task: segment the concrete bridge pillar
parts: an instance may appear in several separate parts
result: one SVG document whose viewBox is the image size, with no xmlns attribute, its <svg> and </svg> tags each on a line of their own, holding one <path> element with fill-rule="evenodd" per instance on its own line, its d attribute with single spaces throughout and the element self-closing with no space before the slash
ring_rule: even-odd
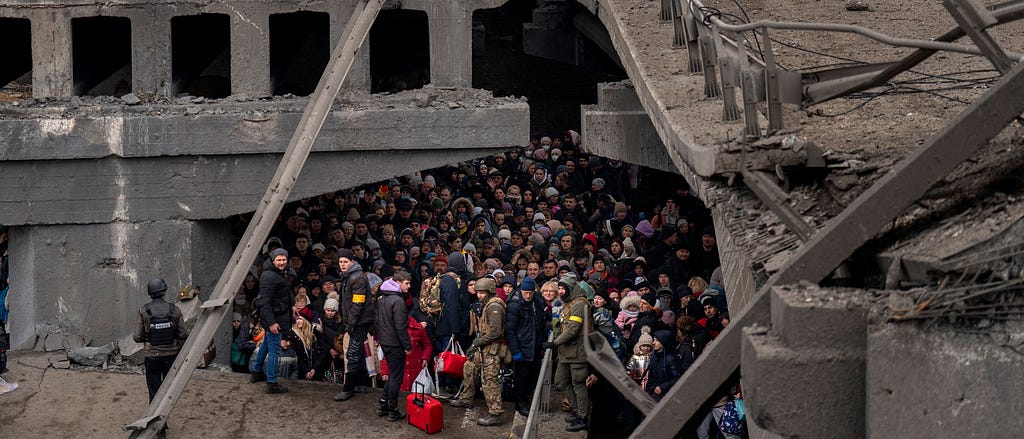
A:
<svg viewBox="0 0 1024 439">
<path fill-rule="evenodd" d="M 31 20 L 33 76 L 32 80 L 33 90 L 33 96 L 37 98 L 52 97 L 68 97 L 72 96 L 73 72 L 71 22 L 71 17 L 64 13 L 47 9 L 28 15 Z"/>
<path fill-rule="evenodd" d="M 473 36 L 472 15 L 475 10 L 494 8 L 503 5 L 507 0 L 411 0 L 403 3 L 403 8 L 426 11 L 428 18 L 430 49 L 430 63 L 431 83 L 436 86 L 449 87 L 470 87 L 472 83 L 472 46 Z"/>
<path fill-rule="evenodd" d="M 11 333 L 13 347 L 21 349 L 41 348 L 46 338 L 82 336 L 85 342 L 97 346 L 121 339 L 132 331 L 138 307 L 149 300 L 144 288 L 151 277 L 163 277 L 169 286 L 168 300 L 174 302 L 179 289 L 186 284 L 200 285 L 206 298 L 211 292 L 232 252 L 230 229 L 227 221 L 162 220 L 135 222 L 118 220 L 110 223 L 19 226 L 10 228 L 11 315 L 8 329 Z"/>
<path fill-rule="evenodd" d="M 237 4 L 231 16 L 231 94 L 237 94 L 270 95 L 270 44 L 269 15 L 259 10 L 264 6 L 255 4 L 248 6 L 244 4 Z M 252 11 L 246 10 L 253 7 Z"/>
</svg>

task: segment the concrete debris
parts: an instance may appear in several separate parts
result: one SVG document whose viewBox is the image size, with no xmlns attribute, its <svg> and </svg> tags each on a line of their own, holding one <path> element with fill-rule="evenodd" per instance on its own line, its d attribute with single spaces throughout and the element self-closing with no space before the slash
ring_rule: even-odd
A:
<svg viewBox="0 0 1024 439">
<path fill-rule="evenodd" d="M 99 347 L 84 347 L 68 351 L 68 358 L 77 364 L 88 366 L 100 366 L 106 363 L 110 354 L 113 352 L 113 344 L 109 344 Z"/>
<path fill-rule="evenodd" d="M 127 105 L 137 105 L 142 102 L 140 98 L 134 93 L 130 93 L 121 97 L 122 102 Z"/>
<path fill-rule="evenodd" d="M 51 352 L 63 350 L 65 349 L 65 345 L 64 341 L 65 337 L 61 334 L 52 333 L 47 335 L 44 345 L 44 350 L 47 352 Z"/>
<path fill-rule="evenodd" d="M 70 369 L 71 366 L 70 361 L 66 360 L 62 360 L 51 364 L 54 368 L 59 369 Z"/>
<path fill-rule="evenodd" d="M 845 6 L 846 10 L 859 12 L 866 11 L 872 11 L 871 6 L 867 2 L 860 0 L 856 0 L 847 2 Z"/>
<path fill-rule="evenodd" d="M 45 369 L 49 367 L 50 363 L 47 357 L 42 356 L 38 355 L 34 355 L 30 356 L 24 356 L 17 359 L 18 363 L 22 365 L 39 369 Z"/>
<path fill-rule="evenodd" d="M 122 360 L 138 365 L 143 363 L 145 355 L 144 348 L 144 344 L 135 342 L 132 335 L 127 335 L 117 342 L 118 351 Z"/>
</svg>

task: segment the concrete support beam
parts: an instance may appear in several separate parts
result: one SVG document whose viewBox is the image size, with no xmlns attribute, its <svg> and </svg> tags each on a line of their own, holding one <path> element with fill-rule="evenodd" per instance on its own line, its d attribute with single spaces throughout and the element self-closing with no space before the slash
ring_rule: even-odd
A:
<svg viewBox="0 0 1024 439">
<path fill-rule="evenodd" d="M 285 105 L 267 104 L 256 107 L 248 105 L 166 106 L 147 106 L 145 112 L 118 113 L 121 108 L 107 108 L 111 111 L 102 116 L 67 117 L 58 111 L 13 111 L 7 114 L 18 118 L 0 119 L 0 137 L 10 140 L 0 152 L 0 160 L 9 161 L 101 158 L 110 156 L 131 157 L 279 153 L 283 152 L 301 116 L 296 104 L 306 102 L 297 100 Z M 409 105 L 410 94 L 396 99 L 355 103 L 365 109 L 336 109 L 330 113 L 313 148 L 313 152 L 401 150 L 438 148 L 447 149 L 501 147 L 523 143 L 529 132 L 529 109 L 525 103 L 513 102 L 488 107 L 444 109 Z"/>
<path fill-rule="evenodd" d="M 68 97 L 72 96 L 73 80 L 71 18 L 67 15 L 58 10 L 46 9 L 40 9 L 29 15 L 31 22 L 32 71 L 33 98 L 55 97 Z"/>
<path fill-rule="evenodd" d="M 254 3 L 234 3 L 232 7 L 231 20 L 231 94 L 270 95 L 270 68 L 269 57 L 270 47 L 269 14 L 262 10 L 263 5 Z"/>
<path fill-rule="evenodd" d="M 272 171 L 281 158 L 281 154 L 250 154 L 252 155 L 159 157 L 132 159 L 110 158 L 95 160 L 0 162 L 0 180 L 6 189 L 0 199 L 0 224 L 64 224 L 108 222 L 114 219 L 137 221 L 168 219 L 215 219 L 253 211 L 272 176 Z M 451 150 L 441 155 L 435 150 L 335 152 L 312 153 L 288 201 L 376 181 L 421 170 L 495 154 L 506 146 L 489 148 Z"/>
<path fill-rule="evenodd" d="M 130 10 L 128 17 L 131 21 L 132 49 L 132 91 L 139 94 L 169 96 L 171 92 L 172 77 L 171 28 L 170 18 L 174 12 L 169 10 L 164 11 L 165 6 L 149 5 L 143 9 Z M 152 19 L 157 7 L 161 12 L 156 15 L 167 19 Z"/>
<path fill-rule="evenodd" d="M 506 0 L 406 0 L 402 4 L 405 9 L 420 10 L 427 12 L 430 44 L 430 76 L 432 85 L 443 87 L 472 87 L 472 15 L 475 10 L 500 7 Z"/>
<path fill-rule="evenodd" d="M 1024 386 L 1024 356 L 1008 347 L 999 345 L 994 336 L 978 335 L 942 328 L 924 331 L 911 324 L 886 324 L 871 327 L 867 339 L 867 428 L 872 437 L 1001 437 L 1014 436 L 1024 429 L 1020 391 Z"/>
<path fill-rule="evenodd" d="M 138 307 L 149 300 L 144 287 L 149 277 L 162 276 L 169 286 L 168 300 L 177 302 L 176 293 L 182 285 L 195 284 L 211 290 L 231 252 L 231 236 L 227 221 L 194 221 L 165 220 L 141 222 L 118 221 L 101 224 L 10 227 L 11 273 L 16 275 L 11 277 L 11 319 L 8 326 L 15 348 L 31 349 L 37 335 L 56 333 L 69 335 L 80 334 L 96 346 L 117 340 L 131 333 Z"/>
<path fill-rule="evenodd" d="M 635 92 L 630 85 L 622 83 L 604 83 L 598 85 L 598 105 L 582 105 L 582 135 L 586 150 L 591 153 L 669 172 L 678 172 L 668 155 L 666 149 L 646 112 L 641 108 Z"/>
<path fill-rule="evenodd" d="M 865 357 L 867 314 L 870 299 L 861 291 L 824 290 L 808 284 L 799 286 L 773 288 L 771 292 L 771 329 L 757 326 L 744 328 L 742 347 L 742 380 L 745 400 L 748 406 L 748 420 L 767 430 L 785 437 L 865 438 L 864 412 L 865 408 Z"/>
</svg>

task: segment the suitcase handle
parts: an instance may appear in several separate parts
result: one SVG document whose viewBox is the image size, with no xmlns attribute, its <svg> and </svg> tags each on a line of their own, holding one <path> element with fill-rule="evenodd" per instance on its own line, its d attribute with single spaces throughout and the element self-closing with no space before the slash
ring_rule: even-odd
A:
<svg viewBox="0 0 1024 439">
<path fill-rule="evenodd" d="M 428 397 L 425 393 L 425 387 L 423 384 L 414 382 L 413 385 L 413 392 L 414 396 L 413 403 L 422 409 L 425 405 L 425 403 L 429 401 Z M 417 384 L 423 391 L 416 392 Z"/>
</svg>

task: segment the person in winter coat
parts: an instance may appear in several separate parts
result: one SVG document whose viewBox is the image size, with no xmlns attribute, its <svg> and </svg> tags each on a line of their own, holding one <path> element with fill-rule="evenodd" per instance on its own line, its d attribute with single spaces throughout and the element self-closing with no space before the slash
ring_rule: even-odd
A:
<svg viewBox="0 0 1024 439">
<path fill-rule="evenodd" d="M 413 347 L 408 330 L 408 313 L 403 296 L 411 288 L 411 276 L 404 272 L 397 272 L 392 278 L 387 280 L 381 285 L 379 298 L 375 304 L 376 308 L 374 325 L 377 341 L 383 350 L 385 358 L 390 367 L 389 373 L 382 390 L 377 410 L 378 416 L 388 416 L 389 421 L 404 419 L 405 415 L 399 411 L 398 404 L 399 389 L 404 378 L 404 371 L 407 353 L 411 353 Z"/>
<path fill-rule="evenodd" d="M 338 253 L 342 284 L 341 289 L 341 304 L 345 329 L 349 336 L 349 343 L 346 349 L 346 361 L 345 382 L 342 392 L 335 396 L 335 400 L 342 401 L 350 399 L 354 394 L 356 383 L 360 376 L 365 374 L 364 345 L 370 328 L 374 321 L 374 316 L 370 286 L 366 276 L 363 272 L 352 251 L 347 249 L 340 249 Z"/>
<path fill-rule="evenodd" d="M 463 370 L 464 382 L 458 398 L 451 401 L 450 406 L 458 408 L 470 408 L 475 391 L 476 378 L 480 375 L 481 385 L 487 404 L 487 415 L 478 418 L 477 423 L 483 426 L 497 426 L 502 424 L 501 416 L 503 412 L 501 397 L 501 386 L 498 380 L 500 366 L 508 353 L 508 348 L 505 338 L 505 327 L 507 311 L 506 304 L 497 297 L 494 278 L 485 277 L 476 281 L 474 288 L 483 307 L 479 323 L 478 334 L 467 352 L 468 359 Z"/>
<path fill-rule="evenodd" d="M 294 298 L 290 282 L 287 278 L 288 253 L 283 249 L 277 248 L 272 251 L 269 258 L 264 264 L 263 271 L 260 277 L 260 293 L 258 298 L 260 321 L 266 332 L 262 349 L 258 352 L 257 357 L 251 368 L 251 382 L 267 381 L 266 392 L 270 394 L 285 393 L 287 388 L 277 383 L 278 359 L 281 353 L 281 335 L 291 329 L 291 314 Z"/>
<path fill-rule="evenodd" d="M 657 300 L 657 295 L 653 292 L 649 292 L 641 296 L 640 305 L 640 311 L 638 314 L 637 320 L 634 325 L 634 331 L 631 332 L 629 347 L 631 349 L 636 345 L 641 334 L 637 329 L 646 326 L 651 328 L 652 333 L 667 328 L 657 315 L 657 309 L 653 307 Z"/>
<path fill-rule="evenodd" d="M 675 336 L 672 332 L 665 330 L 659 330 L 653 334 L 653 349 L 647 371 L 646 390 L 656 401 L 660 400 L 676 382 L 682 374 L 681 367 L 674 345 Z"/>
<path fill-rule="evenodd" d="M 621 308 L 618 315 L 615 320 L 616 325 L 620 328 L 624 338 L 631 339 L 631 333 L 634 327 L 639 314 L 640 302 L 640 296 L 636 294 L 629 294 L 618 303 Z"/>
<path fill-rule="evenodd" d="M 536 284 L 532 278 L 526 277 L 522 282 L 519 291 L 512 294 L 509 299 L 507 320 L 506 338 L 514 360 L 516 410 L 527 417 L 532 395 L 539 372 L 539 366 L 542 355 L 541 348 L 546 332 L 544 321 L 545 315 L 543 301 L 536 296 Z"/>
<path fill-rule="evenodd" d="M 343 352 L 337 350 L 335 346 L 341 346 L 342 344 L 339 338 L 344 336 L 344 324 L 339 310 L 340 306 L 340 295 L 336 292 L 330 292 L 327 296 L 323 310 L 323 317 L 318 328 L 320 332 L 317 339 L 321 346 L 321 350 L 330 358 L 330 362 L 325 370 L 332 370 L 332 374 L 330 382 L 340 383 L 341 376 L 338 376 L 339 372 L 343 374 L 344 368 Z"/>
<path fill-rule="evenodd" d="M 296 335 L 297 343 L 293 343 L 292 347 L 296 352 L 298 375 L 300 379 L 319 381 L 323 379 L 324 372 L 329 365 L 329 356 L 325 355 L 313 329 L 313 325 L 303 317 L 299 317 L 292 328 L 292 332 Z"/>
<path fill-rule="evenodd" d="M 425 320 L 421 321 L 417 319 L 423 317 L 423 313 L 413 313 L 419 316 L 410 315 L 408 323 L 408 332 L 412 345 L 412 349 L 406 356 L 404 376 L 400 389 L 401 391 L 410 392 L 417 390 L 413 388 L 413 384 L 420 373 L 427 365 L 432 357 L 433 352 L 433 346 L 428 336 Z M 381 366 L 381 371 L 382 379 L 388 379 L 387 377 L 390 373 L 390 367 L 386 361 L 382 361 Z"/>
<path fill-rule="evenodd" d="M 558 347 L 558 364 L 555 375 L 556 386 L 565 388 L 573 411 L 566 419 L 568 424 L 565 430 L 573 432 L 587 429 L 590 407 L 586 383 L 589 374 L 586 363 L 585 340 L 588 335 L 584 323 L 591 313 L 589 301 L 583 290 L 577 283 L 575 275 L 568 273 L 559 280 L 558 287 L 564 302 L 559 319 L 560 328 L 559 335 L 553 341 L 544 343 L 545 349 Z"/>
<path fill-rule="evenodd" d="M 435 329 L 436 334 L 434 350 L 438 352 L 444 351 L 452 340 L 464 348 L 469 344 L 465 341 L 469 336 L 470 297 L 468 290 L 468 285 L 470 277 L 467 262 L 472 260 L 469 256 L 459 251 L 449 253 L 447 274 L 441 277 L 440 296 L 442 309 L 436 320 Z M 457 378 L 446 376 L 441 376 L 438 383 L 439 391 L 448 394 L 456 393 L 459 383 Z"/>
</svg>

